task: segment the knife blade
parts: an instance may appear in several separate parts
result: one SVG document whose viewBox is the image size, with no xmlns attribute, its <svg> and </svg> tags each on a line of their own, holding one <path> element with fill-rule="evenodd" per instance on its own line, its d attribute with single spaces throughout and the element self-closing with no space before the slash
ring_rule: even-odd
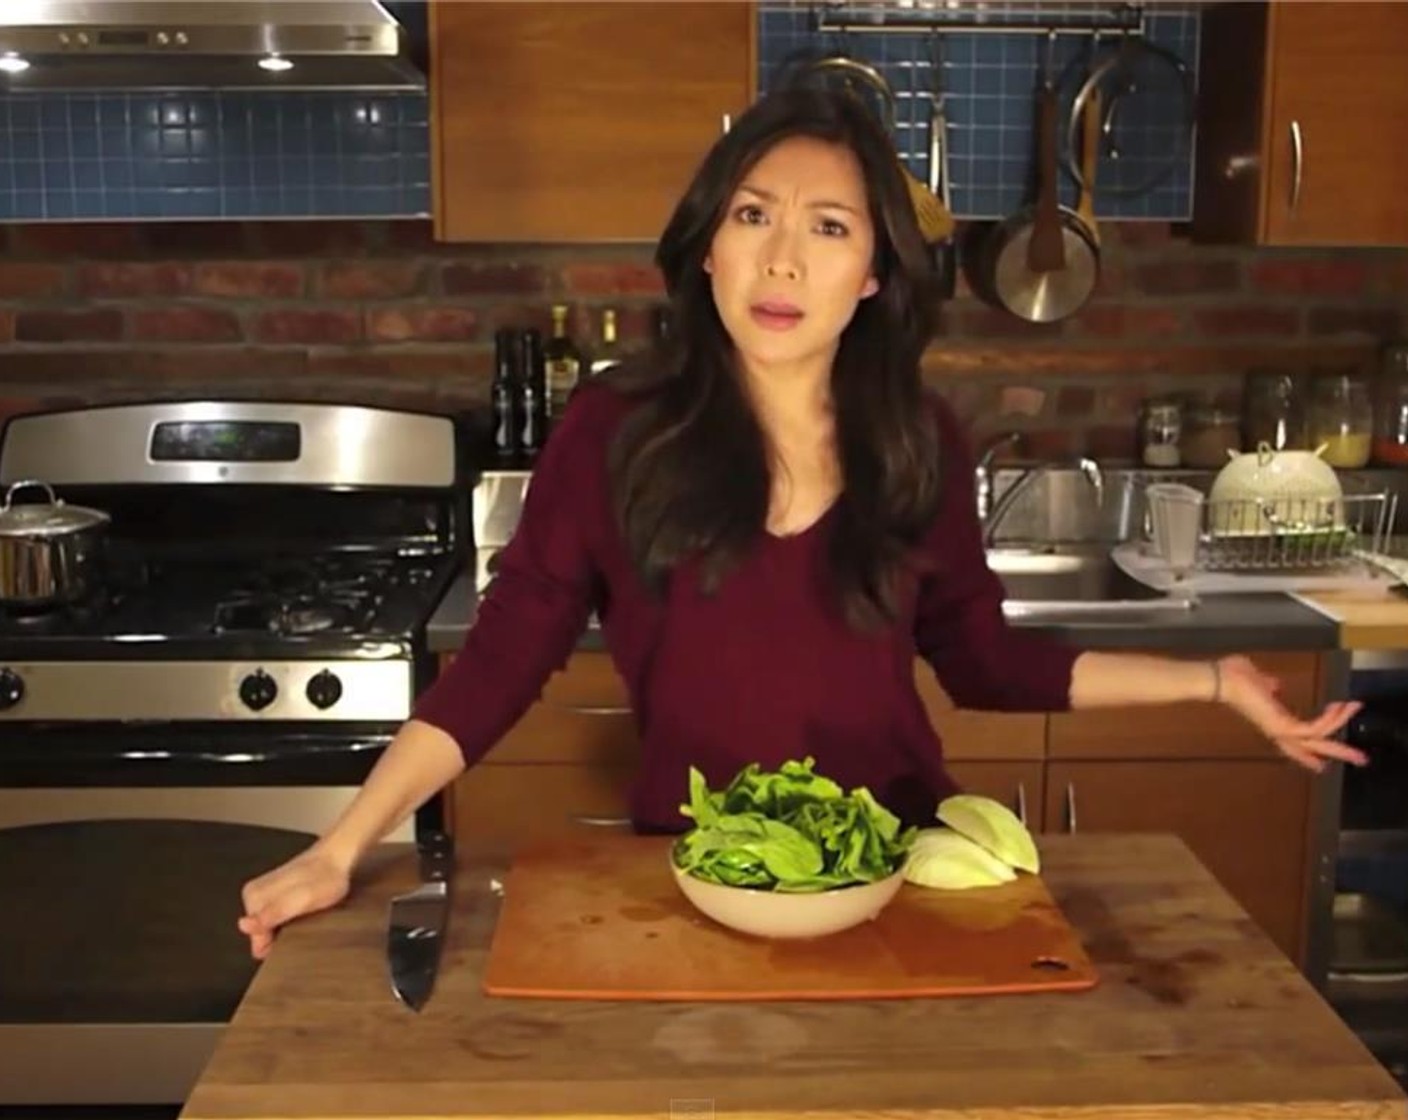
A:
<svg viewBox="0 0 1408 1120">
<path fill-rule="evenodd" d="M 450 880 L 453 867 L 453 843 L 447 835 L 437 831 L 425 835 L 418 841 L 420 885 L 413 890 L 394 897 L 390 904 L 388 927 L 387 958 L 393 992 L 404 1005 L 417 1012 L 423 1009 L 433 990 L 447 930 L 450 904 Z"/>
</svg>

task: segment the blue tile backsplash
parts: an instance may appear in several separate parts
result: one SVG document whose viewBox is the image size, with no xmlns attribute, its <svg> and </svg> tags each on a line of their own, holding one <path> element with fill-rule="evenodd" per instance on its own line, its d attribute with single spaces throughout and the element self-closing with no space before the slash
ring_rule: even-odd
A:
<svg viewBox="0 0 1408 1120">
<path fill-rule="evenodd" d="M 0 96 L 0 219 L 27 220 L 422 215 L 430 211 L 428 102 L 422 94 L 287 93 L 163 91 Z"/>
<path fill-rule="evenodd" d="M 203 91 L 0 95 L 0 221 L 127 219 L 426 216 L 430 210 L 430 145 L 426 93 Z M 1031 164 L 1033 84 L 1046 39 L 1042 36 L 946 31 L 942 37 L 942 73 L 949 119 L 950 170 L 954 210 L 962 218 L 996 218 L 1015 210 L 1027 198 Z M 932 37 L 925 31 L 877 34 L 832 34 L 812 30 L 817 5 L 776 1 L 760 5 L 758 88 L 766 90 L 779 64 L 799 48 L 839 49 L 875 64 L 898 94 L 896 141 L 911 171 L 926 180 Z M 1118 122 L 1118 157 L 1102 156 L 1096 184 L 1116 188 L 1142 182 L 1177 142 L 1176 103 L 1154 84 L 1124 100 Z M 1191 215 L 1192 154 L 1188 152 L 1152 191 L 1097 194 L 1096 211 L 1102 217 L 1184 220 Z M 1196 67 L 1199 24 L 1195 11 L 1163 5 L 1146 19 L 1149 39 Z M 887 24 L 951 11 L 921 6 L 825 5 L 827 16 L 881 13 Z M 1108 5 L 1073 5 L 996 9 L 986 9 L 1065 23 L 1091 12 L 1108 18 Z M 1090 44 L 1088 38 L 1072 35 L 1057 39 L 1054 63 L 1062 68 Z M 1074 184 L 1066 180 L 1063 200 L 1074 204 Z"/>
</svg>

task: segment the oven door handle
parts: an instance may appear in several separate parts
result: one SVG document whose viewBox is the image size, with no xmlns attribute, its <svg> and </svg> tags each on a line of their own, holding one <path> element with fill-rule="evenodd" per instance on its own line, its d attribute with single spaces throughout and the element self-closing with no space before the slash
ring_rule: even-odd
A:
<svg viewBox="0 0 1408 1120">
<path fill-rule="evenodd" d="M 1374 986 L 1391 986 L 1397 984 L 1408 984 L 1408 971 L 1388 971 L 1384 972 L 1330 969 L 1327 975 L 1329 979 Z"/>
<path fill-rule="evenodd" d="M 345 727 L 336 732 L 295 730 L 270 724 L 256 729 L 184 725 L 63 727 L 31 728 L 15 733 L 6 726 L 4 751 L 0 751 L 0 787 L 220 784 L 317 784 L 359 782 L 391 740 L 396 728 L 387 726 Z"/>
</svg>

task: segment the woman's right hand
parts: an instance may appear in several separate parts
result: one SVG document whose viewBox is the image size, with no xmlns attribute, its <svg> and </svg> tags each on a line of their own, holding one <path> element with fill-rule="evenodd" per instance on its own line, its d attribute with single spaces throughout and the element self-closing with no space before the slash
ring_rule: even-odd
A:
<svg viewBox="0 0 1408 1120">
<path fill-rule="evenodd" d="M 238 927 L 250 940 L 251 956 L 262 961 L 271 950 L 277 929 L 291 920 L 335 906 L 347 896 L 350 886 L 349 868 L 318 847 L 314 846 L 278 867 L 246 883 L 241 891 L 245 914 L 238 920 Z"/>
</svg>

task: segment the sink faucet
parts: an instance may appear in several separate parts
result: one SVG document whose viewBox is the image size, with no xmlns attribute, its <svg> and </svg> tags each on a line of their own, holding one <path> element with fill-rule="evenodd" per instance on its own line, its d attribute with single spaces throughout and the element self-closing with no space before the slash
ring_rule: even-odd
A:
<svg viewBox="0 0 1408 1120">
<path fill-rule="evenodd" d="M 988 519 L 992 508 L 992 463 L 997 453 L 1006 446 L 1019 444 L 1023 438 L 1022 433 L 1017 431 L 1006 431 L 996 435 L 987 443 L 975 468 L 975 495 L 979 520 L 985 523 Z"/>
<path fill-rule="evenodd" d="M 983 541 L 985 546 L 992 546 L 998 528 L 1015 501 L 1040 477 L 1066 464 L 1059 460 L 1041 464 L 1028 470 L 1010 486 L 984 516 L 980 503 L 980 516 L 983 522 Z M 1074 464 L 1092 488 L 1097 505 L 1103 503 L 1104 487 L 1104 476 L 1097 460 L 1083 455 L 1074 460 Z"/>
</svg>

